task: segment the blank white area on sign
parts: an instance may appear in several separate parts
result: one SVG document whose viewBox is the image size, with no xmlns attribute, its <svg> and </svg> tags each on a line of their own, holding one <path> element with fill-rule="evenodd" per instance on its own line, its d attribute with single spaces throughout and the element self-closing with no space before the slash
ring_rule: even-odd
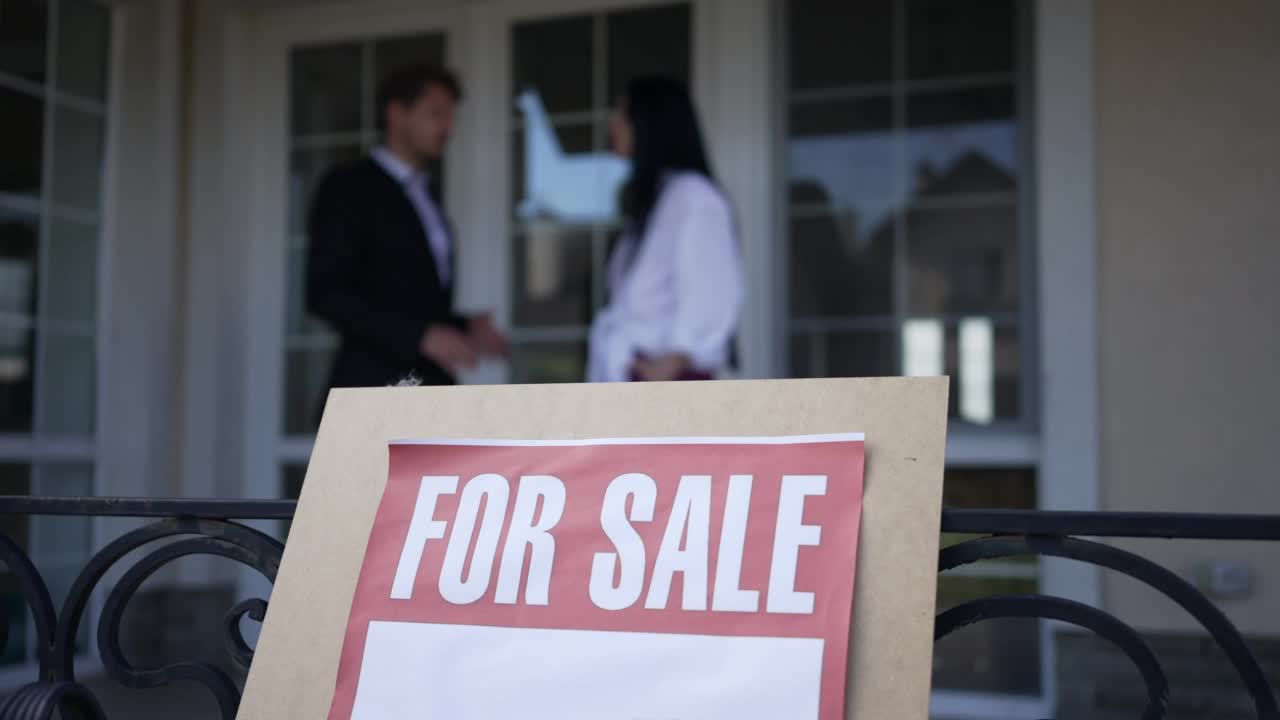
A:
<svg viewBox="0 0 1280 720">
<path fill-rule="evenodd" d="M 373 621 L 369 628 L 351 720 L 399 720 L 406 717 L 459 720 L 817 720 L 818 716 L 823 640 L 806 638 L 773 638 L 521 628 Z"/>
</svg>

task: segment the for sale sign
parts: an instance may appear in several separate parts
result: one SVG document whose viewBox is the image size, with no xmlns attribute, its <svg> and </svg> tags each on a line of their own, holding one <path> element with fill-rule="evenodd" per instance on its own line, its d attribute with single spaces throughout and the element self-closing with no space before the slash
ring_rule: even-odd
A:
<svg viewBox="0 0 1280 720">
<path fill-rule="evenodd" d="M 594 720 L 602 718 L 805 718 L 839 720 L 843 715 L 846 663 L 862 493 L 863 437 L 852 434 L 816 437 L 651 438 L 575 441 L 412 441 L 391 443 L 387 485 L 374 523 L 352 607 L 330 719 L 373 720 L 417 716 L 472 720 L 519 717 Z"/>
<path fill-rule="evenodd" d="M 241 588 L 270 601 L 237 717 L 241 720 L 427 718 L 454 720 L 758 720 L 924 720 L 928 717 L 947 403 L 946 378 L 834 379 L 337 389 L 328 398 L 275 583 Z"/>
</svg>

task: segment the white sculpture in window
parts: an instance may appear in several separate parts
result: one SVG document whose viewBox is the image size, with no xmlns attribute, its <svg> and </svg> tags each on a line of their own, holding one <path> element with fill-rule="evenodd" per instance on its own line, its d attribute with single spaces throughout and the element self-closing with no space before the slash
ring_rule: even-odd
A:
<svg viewBox="0 0 1280 720">
<path fill-rule="evenodd" d="M 629 162 L 612 152 L 566 154 L 555 133 L 540 95 L 532 89 L 523 91 L 515 102 L 524 117 L 525 195 L 517 207 L 517 215 L 524 220 L 543 218 L 571 224 L 608 223 L 619 217 L 617 203 L 619 191 L 629 172 Z"/>
</svg>

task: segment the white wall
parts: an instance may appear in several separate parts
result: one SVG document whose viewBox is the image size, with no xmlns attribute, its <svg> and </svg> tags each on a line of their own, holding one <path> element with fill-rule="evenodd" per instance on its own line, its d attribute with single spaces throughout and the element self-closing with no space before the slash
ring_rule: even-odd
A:
<svg viewBox="0 0 1280 720">
<path fill-rule="evenodd" d="M 242 80 L 226 70 L 239 42 L 236 14 L 217 1 L 136 0 L 116 5 L 109 139 L 103 342 L 98 487 L 102 494 L 193 497 L 239 496 L 239 431 L 243 421 L 239 403 L 246 318 L 252 310 L 243 303 L 236 258 L 240 256 L 237 206 L 247 200 L 226 189 L 237 181 L 225 148 L 233 114 L 227 87 Z M 181 562 L 170 576 L 205 582 L 211 575 L 207 560 Z M 108 521 L 101 524 L 100 537 L 114 538 L 127 523 Z"/>
<path fill-rule="evenodd" d="M 103 258 L 103 346 L 101 352 L 101 421 L 98 425 L 100 491 L 120 495 L 169 495 L 181 492 L 177 478 L 181 316 L 183 296 L 180 192 L 183 181 L 179 150 L 183 132 L 180 120 L 180 3 L 161 0 L 123 4 L 115 11 L 108 147 L 106 221 Z"/>
<path fill-rule="evenodd" d="M 1280 112 L 1280 4 L 1271 0 L 1235 0 L 1207 3 L 1152 0 L 1097 2 L 1100 251 L 1102 458 L 1105 509 L 1280 513 L 1280 480 L 1275 453 L 1280 403 Z M 1154 542 L 1126 544 L 1178 572 L 1196 559 L 1219 558 L 1248 562 L 1256 574 L 1257 592 L 1246 600 L 1224 601 L 1221 606 L 1244 630 L 1280 635 L 1280 550 L 1275 544 Z M 1190 628 L 1181 611 L 1128 583 L 1110 577 L 1105 587 L 1108 606 L 1143 628 Z"/>
</svg>

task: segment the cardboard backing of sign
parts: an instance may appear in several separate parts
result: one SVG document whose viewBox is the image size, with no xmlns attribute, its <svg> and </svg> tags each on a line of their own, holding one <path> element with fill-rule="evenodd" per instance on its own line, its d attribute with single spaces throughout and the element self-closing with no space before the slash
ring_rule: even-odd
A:
<svg viewBox="0 0 1280 720">
<path fill-rule="evenodd" d="M 942 378 L 884 378 L 426 388 L 335 389 L 329 397 L 239 713 L 241 720 L 327 717 L 352 601 L 371 529 L 388 476 L 388 441 L 399 438 L 577 439 L 619 437 L 796 435 L 865 432 L 866 462 L 863 509 L 850 647 L 847 718 L 859 720 L 886 718 L 924 720 L 928 711 L 947 404 L 947 381 Z"/>
</svg>

